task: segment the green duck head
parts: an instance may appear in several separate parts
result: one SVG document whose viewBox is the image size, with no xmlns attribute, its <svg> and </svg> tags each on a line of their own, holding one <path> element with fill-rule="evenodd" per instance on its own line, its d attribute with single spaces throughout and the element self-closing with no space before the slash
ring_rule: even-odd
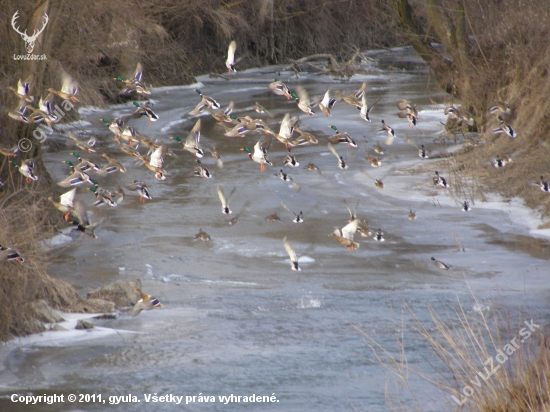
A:
<svg viewBox="0 0 550 412">
<path fill-rule="evenodd" d="M 108 124 L 110 123 L 110 120 L 106 118 L 102 118 L 100 119 L 103 123 Z"/>
<path fill-rule="evenodd" d="M 98 187 L 99 186 L 99 182 L 97 180 L 93 179 L 91 179 L 91 182 L 96 186 L 94 187 Z"/>
<path fill-rule="evenodd" d="M 202 93 L 200 89 L 195 89 L 195 92 L 200 95 L 202 95 Z"/>
<path fill-rule="evenodd" d="M 117 77 L 113 79 L 118 82 L 123 82 L 123 78 L 121 77 Z"/>
<path fill-rule="evenodd" d="M 332 125 L 328 127 L 332 129 L 335 131 L 337 131 L 338 130 L 336 126 Z"/>
<path fill-rule="evenodd" d="M 297 97 L 296 93 L 293 92 L 291 95 L 292 98 L 297 99 L 298 99 L 298 95 Z"/>
<path fill-rule="evenodd" d="M 74 165 L 71 161 L 67 160 L 61 162 L 69 166 L 74 167 Z"/>
<path fill-rule="evenodd" d="M 234 115 L 233 115 L 228 116 L 232 119 L 236 120 L 237 118 L 238 120 L 238 116 Z"/>
<path fill-rule="evenodd" d="M 199 165 L 201 165 L 202 164 L 200 160 L 196 159 L 198 160 L 196 160 Z"/>
<path fill-rule="evenodd" d="M 137 102 L 135 101 L 134 100 L 133 105 L 139 108 L 140 106 L 141 105 Z"/>
<path fill-rule="evenodd" d="M 175 135 L 174 136 L 170 136 L 169 139 L 176 141 L 181 143 L 181 138 L 180 140 L 179 136 Z"/>
<path fill-rule="evenodd" d="M 13 166 L 18 167 L 19 167 L 19 166 L 16 161 L 13 161 L 11 162 Z"/>
<path fill-rule="evenodd" d="M 91 187 L 88 189 L 92 192 L 97 194 L 97 187 Z"/>
<path fill-rule="evenodd" d="M 71 152 L 69 153 L 78 159 L 82 158 L 81 157 L 79 153 L 75 152 Z"/>
<path fill-rule="evenodd" d="M 251 154 L 251 150 L 247 147 L 245 147 L 241 149 L 243 150 L 249 154 Z"/>
</svg>

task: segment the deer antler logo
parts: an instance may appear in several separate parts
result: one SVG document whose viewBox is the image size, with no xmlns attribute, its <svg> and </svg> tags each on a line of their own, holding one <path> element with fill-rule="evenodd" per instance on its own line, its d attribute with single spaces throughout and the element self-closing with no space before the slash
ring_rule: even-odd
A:
<svg viewBox="0 0 550 412">
<path fill-rule="evenodd" d="M 49 20 L 48 14 L 44 14 L 44 24 L 40 30 L 35 30 L 32 36 L 28 36 L 26 30 L 23 32 L 20 31 L 19 27 L 16 27 L 16 21 L 19 16 L 19 11 L 16 11 L 13 16 L 11 23 L 14 30 L 19 34 L 20 34 L 25 42 L 25 46 L 28 54 L 32 53 L 36 41 L 38 37 L 44 30 Z"/>
</svg>

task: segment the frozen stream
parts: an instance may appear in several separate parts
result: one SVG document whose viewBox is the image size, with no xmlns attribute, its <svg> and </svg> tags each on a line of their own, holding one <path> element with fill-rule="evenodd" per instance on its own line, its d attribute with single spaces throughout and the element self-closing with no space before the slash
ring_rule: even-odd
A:
<svg viewBox="0 0 550 412">
<path fill-rule="evenodd" d="M 507 202 L 489 193 L 487 203 L 476 198 L 471 211 L 466 214 L 446 191 L 433 188 L 432 177 L 439 159 L 423 159 L 399 136 L 406 135 L 435 154 L 449 149 L 432 142 L 442 130 L 444 95 L 436 91 L 434 81 L 409 50 L 370 54 L 385 61 L 410 62 L 408 70 L 394 70 L 382 65 L 368 75 L 356 75 L 347 83 L 312 74 L 296 78 L 292 72 L 275 73 L 276 67 L 244 71 L 230 81 L 200 77 L 199 88 L 225 106 L 233 99 L 237 114 L 263 118 L 276 132 L 285 112 L 300 116 L 302 128 L 318 136 L 319 145 L 293 149 L 301 167 L 286 170 L 302 188 L 298 192 L 272 174 L 280 170 L 287 150 L 274 139 L 268 154 L 274 165 L 263 172 L 239 148 L 254 145 L 261 134 L 251 133 L 242 139 L 226 138 L 211 116 L 203 116 L 202 142 L 207 154 L 202 161 L 214 175 L 212 179 L 193 178 L 194 158 L 167 139 L 173 133 L 185 138 L 196 120 L 186 114 L 199 102 L 193 86 L 154 88 L 152 96 L 160 120 L 150 125 L 145 118 L 130 121 L 141 133 L 170 144 L 176 155 L 166 159 L 167 178 L 163 183 L 112 144 L 112 135 L 98 118 L 132 113 L 131 102 L 104 110 L 81 110 L 86 129 L 100 136 L 100 146 L 128 167 L 128 174 L 111 174 L 101 183 L 107 187 L 124 186 L 135 179 L 147 181 L 154 200 L 141 204 L 132 192 L 117 209 L 96 209 L 97 217 L 106 219 L 93 240 L 83 234 L 61 253 L 61 263 L 50 268 L 51 275 L 71 282 L 82 294 L 118 279 L 141 278 L 144 291 L 160 299 L 164 307 L 131 318 L 122 313 L 116 320 L 95 320 L 96 329 L 89 331 L 53 332 L 8 342 L 0 350 L 0 411 L 49 411 L 104 410 L 104 405 L 89 403 L 23 406 L 8 401 L 11 394 L 78 393 L 137 396 L 141 403 L 125 403 L 113 408 L 126 411 L 175 411 L 172 403 L 145 404 L 144 394 L 216 397 L 216 404 L 192 403 L 181 409 L 228 411 L 386 411 L 386 386 L 392 376 L 374 358 L 365 338 L 351 322 L 396 355 L 395 331 L 403 329 L 409 364 L 439 378 L 426 360 L 434 360 L 428 344 L 411 331 L 409 307 L 426 326 L 431 326 L 429 306 L 442 313 L 461 302 L 469 314 L 476 309 L 493 310 L 493 302 L 505 306 L 513 316 L 548 324 L 549 264 L 548 231 L 534 230 L 542 222 L 517 199 Z M 277 76 L 293 90 L 301 83 L 313 97 L 329 88 L 354 91 L 366 80 L 369 104 L 382 97 L 371 113 L 371 124 L 360 119 L 358 110 L 343 102 L 337 103 L 328 119 L 316 108 L 316 115 L 308 118 L 293 102 L 271 93 L 266 86 Z M 359 198 L 358 216 L 385 233 L 385 243 L 355 236 L 361 247 L 351 254 L 327 234 L 344 225 L 349 217 L 343 200 L 353 207 Z M 426 411 L 448 410 L 449 393 L 441 393 L 412 374 L 409 380 Z M 51 146 L 47 161 L 51 176 L 61 181 L 68 168 L 61 163 L 76 146 L 61 136 L 51 137 L 60 144 Z M 346 171 L 338 169 L 335 157 L 326 148 L 331 124 L 350 134 L 360 146 L 356 149 L 340 144 L 335 147 L 350 165 Z M 418 127 L 409 130 L 406 119 L 398 119 L 396 103 L 407 98 L 421 107 Z M 222 215 L 216 189 L 220 184 L 227 195 L 235 185 L 238 189 L 231 205 L 233 216 L 241 212 L 237 225 L 228 225 L 229 217 Z M 217 396 L 275 395 L 277 403 L 220 403 Z M 380 168 L 371 168 L 362 152 L 379 141 L 387 150 Z M 288 235 L 300 259 L 301 272 L 292 272 L 281 240 Z M 383 118 L 398 134 L 393 146 L 384 145 L 384 132 L 377 132 Z M 293 224 L 293 216 L 280 206 L 281 199 L 294 211 L 303 211 L 305 223 Z M 218 170 L 207 146 L 216 145 L 226 167 Z M 200 227 L 212 237 L 212 242 L 192 241 Z M 429 260 L 432 255 L 453 267 L 442 272 Z M 386 188 L 379 190 L 361 171 L 383 180 Z M 251 108 L 258 100 L 272 115 L 259 115 Z M 323 173 L 298 171 L 309 162 L 315 163 Z M 277 211 L 284 223 L 266 221 L 264 217 Z M 78 196 L 91 204 L 93 195 L 81 188 Z M 410 208 L 418 213 L 415 222 L 406 218 Z M 427 172 L 412 173 L 422 165 Z M 458 250 L 455 237 L 466 250 Z M 443 175 L 449 168 L 438 166 Z"/>
</svg>

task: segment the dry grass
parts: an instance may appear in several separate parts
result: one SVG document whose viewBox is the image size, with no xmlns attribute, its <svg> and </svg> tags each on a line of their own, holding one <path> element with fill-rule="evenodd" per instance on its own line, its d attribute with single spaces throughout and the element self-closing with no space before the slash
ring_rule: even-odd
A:
<svg viewBox="0 0 550 412">
<path fill-rule="evenodd" d="M 365 338 L 375 357 L 375 361 L 387 368 L 400 382 L 399 389 L 406 391 L 413 402 L 403 400 L 403 393 L 387 393 L 388 409 L 398 411 L 423 410 L 422 405 L 426 405 L 426 399 L 420 399 L 409 384 L 409 375 L 414 374 L 443 393 L 449 394 L 443 400 L 447 410 L 461 410 L 483 412 L 542 412 L 550 410 L 550 344 L 547 331 L 540 326 L 527 336 L 524 331 L 529 330 L 524 322 L 531 322 L 530 316 L 513 321 L 502 311 L 493 310 L 476 312 L 466 311 L 459 300 L 455 307 L 442 315 L 430 307 L 431 323 L 428 327 L 416 317 L 411 308 L 405 305 L 413 319 L 412 326 L 401 324 L 396 326 L 400 332 L 395 337 L 398 349 L 397 355 L 381 345 L 360 327 L 354 326 Z M 431 372 L 422 371 L 409 364 L 405 347 L 412 345 L 404 339 L 403 329 L 412 329 L 422 341 L 429 344 L 433 356 L 426 359 L 433 368 Z M 506 356 L 497 357 L 500 349 Z"/>
<path fill-rule="evenodd" d="M 14 262 L 3 262 L 0 266 L 0 319 L 0 340 L 5 340 L 14 335 L 22 335 L 41 330 L 43 326 L 34 320 L 34 315 L 29 304 L 36 300 L 43 299 L 53 308 L 62 309 L 67 309 L 82 299 L 70 285 L 65 282 L 54 279 L 48 276 L 45 270 L 46 252 L 39 246 L 39 242 L 51 235 L 56 223 L 56 216 L 51 213 L 51 209 L 44 204 L 43 197 L 44 193 L 26 185 L 23 178 L 19 173 L 14 171 L 10 178 L 17 189 L 12 193 L 0 196 L 0 244 L 19 250 L 26 262 L 22 264 Z"/>
</svg>

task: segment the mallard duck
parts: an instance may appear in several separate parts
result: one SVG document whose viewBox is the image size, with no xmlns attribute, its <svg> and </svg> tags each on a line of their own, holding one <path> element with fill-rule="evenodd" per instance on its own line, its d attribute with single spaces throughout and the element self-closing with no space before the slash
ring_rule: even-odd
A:
<svg viewBox="0 0 550 412">
<path fill-rule="evenodd" d="M 417 145 L 414 141 L 405 134 L 402 137 L 405 142 L 414 147 L 415 147 L 417 151 L 418 149 L 419 157 L 424 158 L 428 158 L 428 154 L 426 150 L 425 151 L 424 146 L 423 144 L 421 148 L 417 146 Z"/>
<path fill-rule="evenodd" d="M 496 168 L 499 168 L 504 167 L 504 166 L 512 161 L 511 157 L 507 156 L 501 157 L 497 155 L 496 158 L 492 159 L 491 160 L 492 165 Z"/>
<path fill-rule="evenodd" d="M 292 141 L 289 141 L 288 144 L 291 147 L 302 146 L 311 144 L 313 144 L 311 145 L 318 144 L 318 140 L 311 133 L 303 131 L 297 127 L 294 127 L 294 131 L 300 135 L 301 136 Z"/>
<path fill-rule="evenodd" d="M 198 233 L 194 236 L 193 240 L 210 241 L 211 239 L 211 237 L 205 232 L 200 228 Z"/>
<path fill-rule="evenodd" d="M 86 172 L 90 170 L 96 171 L 96 172 L 100 170 L 99 166 L 93 162 L 88 159 L 84 158 L 82 158 L 78 152 L 70 152 L 69 154 L 74 156 L 75 157 L 79 160 L 79 164 L 74 169 L 82 172 Z M 69 162 L 70 164 L 72 166 L 72 162 Z"/>
<path fill-rule="evenodd" d="M 201 119 L 198 119 L 194 126 L 187 137 L 185 143 L 181 141 L 178 136 L 170 136 L 169 138 L 176 141 L 180 143 L 183 148 L 184 149 L 193 154 L 198 158 L 202 158 L 204 156 L 204 152 L 200 146 L 201 128 Z"/>
<path fill-rule="evenodd" d="M 145 159 L 144 157 L 138 154 L 139 155 L 134 156 L 143 163 L 147 168 L 155 173 L 155 177 L 159 180 L 166 180 L 166 172 L 163 168 L 164 157 L 168 149 L 166 145 L 162 144 L 153 151 L 151 155 L 150 160 Z"/>
<path fill-rule="evenodd" d="M 498 101 L 495 105 L 489 108 L 488 112 L 491 114 L 502 114 L 509 115 L 513 112 L 512 111 L 508 103 L 502 101 Z"/>
<path fill-rule="evenodd" d="M 17 97 L 24 102 L 23 107 L 27 103 L 31 103 L 34 101 L 34 97 L 29 95 L 33 87 L 34 77 L 33 73 L 27 77 L 28 78 L 24 81 L 20 78 L 17 85 L 17 89 L 13 88 L 12 86 L 8 86 L 8 89 L 14 92 Z"/>
<path fill-rule="evenodd" d="M 378 154 L 383 155 L 385 154 L 385 150 L 378 142 L 372 146 L 374 151 Z"/>
<path fill-rule="evenodd" d="M 378 189 L 382 189 L 384 188 L 384 184 L 382 180 L 383 179 L 376 179 L 373 177 L 367 172 L 363 170 L 360 172 L 370 179 L 374 181 L 375 187 Z"/>
<path fill-rule="evenodd" d="M 291 184 L 296 191 L 298 191 L 301 189 L 300 185 L 294 182 L 292 178 L 281 169 L 280 168 L 280 172 L 273 175 L 277 177 L 278 177 L 285 182 L 287 182 Z"/>
<path fill-rule="evenodd" d="M 152 198 L 149 193 L 147 186 L 144 182 L 140 182 L 134 179 L 133 183 L 127 185 L 126 188 L 129 190 L 135 191 L 139 194 L 140 198 L 140 202 L 145 203 L 146 199 L 152 200 Z"/>
<path fill-rule="evenodd" d="M 221 202 L 222 206 L 222 213 L 226 215 L 232 213 L 232 212 L 229 208 L 229 204 L 234 195 L 236 191 L 236 187 L 233 188 L 228 198 L 225 197 L 223 190 L 219 185 L 217 189 L 218 196 Z"/>
<path fill-rule="evenodd" d="M 233 112 L 234 108 L 234 102 L 230 101 L 229 105 L 220 113 L 218 113 L 214 110 L 211 108 L 207 108 L 207 109 L 214 119 L 215 119 L 219 122 L 223 122 L 227 123 L 234 124 L 236 119 L 238 119 L 238 117 L 236 116 L 232 116 L 231 113 Z"/>
<path fill-rule="evenodd" d="M 408 118 L 408 127 L 413 127 L 417 125 L 418 117 L 418 110 L 415 105 L 412 105 L 408 100 L 403 100 L 397 104 L 398 108 L 402 111 L 397 115 L 401 118 Z"/>
<path fill-rule="evenodd" d="M 540 176 L 540 180 L 538 183 L 540 187 L 541 191 L 548 192 L 546 193 L 550 192 L 550 187 L 548 181 L 545 181 L 543 176 Z"/>
<path fill-rule="evenodd" d="M 278 177 L 282 180 L 286 182 L 288 182 L 292 181 L 292 178 L 281 169 L 280 168 L 280 172 L 273 175 L 277 177 Z"/>
<path fill-rule="evenodd" d="M 366 90 L 367 86 L 366 82 L 363 82 L 360 88 L 355 92 L 351 94 L 347 95 L 343 94 L 340 91 L 339 96 L 339 98 L 344 100 L 347 103 L 355 107 L 362 106 L 361 102 Z"/>
<path fill-rule="evenodd" d="M 9 247 L 5 247 L 0 245 L 0 262 L 4 262 L 9 261 L 15 262 L 23 264 L 25 260 L 18 251 Z"/>
<path fill-rule="evenodd" d="M 431 257 L 431 260 L 437 265 L 439 269 L 444 270 L 449 270 L 450 268 L 451 267 L 441 261 L 437 260 L 435 257 Z"/>
<path fill-rule="evenodd" d="M 121 134 L 121 127 L 125 124 L 126 120 L 127 122 L 126 117 L 121 117 L 111 120 L 107 118 L 100 118 L 100 119 L 104 124 L 108 126 L 109 130 L 115 134 L 115 136 L 117 136 Z"/>
<path fill-rule="evenodd" d="M 378 157 L 370 155 L 367 150 L 363 150 L 366 155 L 366 157 L 372 167 L 377 167 L 381 166 L 381 161 Z"/>
<path fill-rule="evenodd" d="M 363 93 L 361 100 L 361 105 L 356 108 L 360 110 L 360 117 L 364 120 L 368 122 L 370 122 L 371 121 L 369 116 L 370 112 L 374 106 L 378 103 L 381 97 L 378 98 L 372 106 L 368 107 L 366 93 Z"/>
<path fill-rule="evenodd" d="M 14 146 L 13 148 L 9 149 L 1 147 L 0 148 L 0 154 L 5 156 L 8 157 L 15 157 L 20 150 L 18 146 Z"/>
<path fill-rule="evenodd" d="M 265 164 L 272 166 L 273 164 L 268 160 L 267 155 L 267 150 L 269 147 L 271 142 L 271 138 L 269 138 L 262 143 L 262 139 L 258 140 L 254 147 L 254 153 L 252 153 L 248 147 L 242 148 L 247 152 L 250 159 L 255 162 L 260 164 L 260 169 L 262 172 L 265 171 Z"/>
<path fill-rule="evenodd" d="M 260 119 L 244 118 L 239 118 L 239 123 L 229 130 L 227 130 L 224 136 L 229 137 L 241 137 L 250 132 L 260 130 L 266 133 L 273 134 L 273 133 L 264 121 Z"/>
<path fill-rule="evenodd" d="M 134 101 L 133 104 L 137 108 L 134 112 L 132 116 L 132 117 L 137 118 L 142 117 L 140 116 L 145 116 L 148 118 L 149 122 L 157 121 L 160 117 L 153 111 L 151 107 L 151 103 L 148 101 L 142 102 L 142 103 Z"/>
<path fill-rule="evenodd" d="M 76 173 L 77 171 L 75 166 L 72 161 L 68 160 L 65 160 L 60 162 L 68 166 L 69 166 L 70 174 L 71 175 Z"/>
<path fill-rule="evenodd" d="M 95 234 L 95 230 L 102 224 L 102 221 L 86 224 L 80 222 L 76 220 L 72 220 L 68 223 L 77 226 L 72 230 L 76 230 L 81 232 L 89 236 L 94 239 L 96 239 L 99 237 Z"/>
<path fill-rule="evenodd" d="M 269 113 L 262 105 L 257 102 L 255 102 L 253 108 L 254 106 L 254 109 L 257 113 L 264 114 L 264 113 L 269 114 Z"/>
<path fill-rule="evenodd" d="M 19 112 L 15 114 L 18 118 L 18 119 L 25 123 L 30 124 L 37 124 L 46 123 L 50 126 L 53 122 L 45 112 L 36 109 L 31 106 L 26 106 L 27 114 Z M 9 117 L 15 118 L 13 115 Z"/>
<path fill-rule="evenodd" d="M 355 221 L 353 220 L 357 219 L 357 212 L 360 199 L 358 199 L 355 207 L 353 211 L 351 209 L 348 205 L 346 201 L 344 199 L 344 203 L 350 215 L 349 222 Z"/>
<path fill-rule="evenodd" d="M 298 108 L 310 116 L 314 114 L 311 108 L 311 102 L 308 94 L 306 90 L 303 86 L 297 86 L 296 92 L 291 95 L 296 101 Z"/>
<path fill-rule="evenodd" d="M 55 202 L 51 196 L 47 198 L 53 203 L 55 208 L 64 214 L 64 218 L 67 222 L 74 207 L 74 200 L 76 192 L 76 187 L 66 192 L 60 196 L 60 202 Z"/>
<path fill-rule="evenodd" d="M 305 166 L 301 169 L 303 170 L 312 171 L 316 171 L 320 174 L 322 174 L 319 168 L 314 164 L 310 162 Z"/>
<path fill-rule="evenodd" d="M 469 203 L 466 199 L 462 204 L 462 211 L 463 211 L 467 212 L 471 210 L 471 208 Z"/>
<path fill-rule="evenodd" d="M 208 169 L 204 166 L 202 165 L 201 161 L 197 159 L 198 166 L 194 168 L 194 176 L 200 177 L 203 178 L 211 178 L 212 176 Z"/>
<path fill-rule="evenodd" d="M 56 90 L 52 88 L 49 88 L 48 91 L 55 94 L 61 98 L 67 100 L 69 100 L 74 103 L 78 102 L 76 95 L 79 90 L 79 85 L 70 75 L 63 71 L 62 78 L 62 87 L 60 91 Z"/>
<path fill-rule="evenodd" d="M 291 96 L 290 92 L 287 86 L 281 81 L 275 78 L 274 82 L 270 83 L 268 87 L 274 94 L 279 95 L 285 96 L 289 101 L 291 97 Z"/>
<path fill-rule="evenodd" d="M 50 125 L 54 123 L 58 120 L 58 117 L 52 109 L 53 101 L 55 96 L 53 93 L 49 93 L 45 100 L 41 97 L 39 101 L 39 108 L 37 109 L 30 105 L 26 105 L 24 110 L 19 109 L 19 113 L 21 113 L 21 120 L 26 123 L 32 123 L 37 124 L 42 123 L 46 123 Z M 28 110 L 29 114 L 24 114 Z"/>
<path fill-rule="evenodd" d="M 353 241 L 354 236 L 358 229 L 359 219 L 354 219 L 343 227 L 335 229 L 334 232 L 328 235 L 329 237 L 333 237 L 341 244 L 347 247 L 350 252 L 352 252 L 360 246 L 359 243 Z"/>
<path fill-rule="evenodd" d="M 202 94 L 202 93 L 200 89 L 195 89 L 195 92 L 201 97 L 201 101 L 193 110 L 188 113 L 189 115 L 194 116 L 202 112 L 207 108 L 220 109 L 221 105 L 211 97 Z"/>
<path fill-rule="evenodd" d="M 347 143 L 348 147 L 352 148 L 356 148 L 357 146 L 356 142 L 351 138 L 348 133 L 344 132 L 340 132 L 335 125 L 330 125 L 332 126 L 327 126 L 336 132 L 333 136 L 328 137 L 328 141 L 332 144 Z"/>
<path fill-rule="evenodd" d="M 379 242 L 384 242 L 385 240 L 383 236 L 384 235 L 384 231 L 383 233 L 380 228 L 379 228 L 377 232 L 374 236 L 374 240 L 378 241 Z"/>
<path fill-rule="evenodd" d="M 95 194 L 96 198 L 96 200 L 93 205 L 94 206 L 98 207 L 104 204 L 106 204 L 112 207 L 115 207 L 119 204 L 113 200 L 112 195 L 111 193 L 105 190 L 98 187 L 90 187 L 89 190 Z"/>
<path fill-rule="evenodd" d="M 111 193 L 111 198 L 115 197 L 114 196 L 114 195 L 118 195 L 118 196 L 115 201 L 117 205 L 119 205 L 123 202 L 125 197 L 125 193 L 123 189 L 120 187 L 116 187 L 114 191 L 114 192 Z"/>
<path fill-rule="evenodd" d="M 119 146 L 120 149 L 125 153 L 133 157 L 137 157 L 141 155 L 138 151 L 131 147 L 123 144 L 121 140 L 120 135 L 116 135 L 118 136 L 114 136 L 114 140 L 116 141 Z"/>
<path fill-rule="evenodd" d="M 371 236 L 372 235 L 372 231 L 370 231 L 369 226 L 366 220 L 363 220 L 359 222 L 357 231 L 359 232 L 362 238 L 367 238 Z"/>
<path fill-rule="evenodd" d="M 140 295 L 140 299 L 129 312 L 129 314 L 132 318 L 138 315 L 144 310 L 151 310 L 155 308 L 162 308 L 162 305 L 158 299 L 150 295 L 142 293 L 141 289 L 135 289 L 132 291 Z"/>
<path fill-rule="evenodd" d="M 26 178 L 26 183 L 30 183 L 31 181 L 35 181 L 39 180 L 39 177 L 35 175 L 34 170 L 36 166 L 36 165 L 32 159 L 27 159 L 22 162 L 20 166 L 16 163 L 18 162 L 12 161 L 12 165 L 17 168 L 20 173 Z"/>
<path fill-rule="evenodd" d="M 101 176 L 104 176 L 111 173 L 118 171 L 121 173 L 126 173 L 126 168 L 120 163 L 116 160 L 105 153 L 104 153 L 99 156 L 102 157 L 108 161 L 108 164 L 103 167 L 98 171 L 96 173 Z"/>
<path fill-rule="evenodd" d="M 283 239 L 283 244 L 285 249 L 289 256 L 292 271 L 301 271 L 301 269 L 299 266 L 297 257 L 295 252 L 290 242 L 286 236 Z"/>
<path fill-rule="evenodd" d="M 86 183 L 87 183 L 97 187 L 98 183 L 95 179 L 93 179 L 87 174 L 84 172 L 76 171 L 66 178 L 61 181 L 57 182 L 58 186 L 65 187 L 77 186 Z"/>
<path fill-rule="evenodd" d="M 136 150 L 141 146 L 147 147 L 148 149 L 148 153 L 147 151 L 146 157 L 150 157 L 154 150 L 164 145 L 163 143 L 155 139 L 142 136 L 138 133 L 137 136 L 139 137 L 139 141 L 136 145 L 135 141 L 133 146 Z M 169 155 L 170 157 L 173 153 L 167 147 L 165 155 Z"/>
<path fill-rule="evenodd" d="M 237 44 L 235 40 L 232 40 L 229 45 L 228 47 L 227 58 L 225 62 L 226 67 L 229 73 L 236 72 L 235 65 L 235 57 L 234 59 L 236 48 L 237 48 Z"/>
<path fill-rule="evenodd" d="M 293 168 L 299 166 L 299 163 L 294 155 L 291 154 L 291 150 L 292 149 L 288 148 L 288 153 L 284 160 L 284 164 L 282 165 L 289 167 L 289 168 Z"/>
<path fill-rule="evenodd" d="M 72 135 L 66 135 L 67 138 L 75 142 L 76 146 L 80 149 L 89 153 L 95 153 L 96 151 L 93 147 L 81 141 L 74 136 Z"/>
<path fill-rule="evenodd" d="M 383 131 L 387 133 L 389 138 L 391 138 L 391 141 L 394 141 L 393 140 L 396 136 L 394 129 L 385 123 L 385 122 L 382 118 L 381 122 L 382 124 L 382 128 L 377 130 L 379 131 Z M 389 144 L 387 141 L 386 144 Z"/>
<path fill-rule="evenodd" d="M 499 115 L 498 118 L 500 122 L 500 126 L 492 130 L 492 134 L 497 134 L 504 133 L 510 137 L 514 138 L 518 136 L 517 135 L 513 128 L 508 124 L 504 123 L 504 121 L 503 117 Z"/>
<path fill-rule="evenodd" d="M 338 155 L 333 145 L 329 141 L 328 146 L 330 151 L 335 155 L 338 160 L 338 166 L 339 168 L 344 170 L 348 168 L 348 167 L 344 160 L 342 156 Z"/>
<path fill-rule="evenodd" d="M 415 212 L 411 209 L 408 213 L 408 219 L 412 221 L 415 221 L 417 217 Z"/>
<path fill-rule="evenodd" d="M 289 149 L 296 122 L 297 124 L 297 119 L 291 120 L 290 114 L 286 113 L 283 118 L 281 122 L 280 128 L 278 134 L 271 132 L 269 133 L 282 143 Z"/>
<path fill-rule="evenodd" d="M 228 221 L 228 224 L 231 225 L 235 225 L 242 214 L 245 213 L 250 205 L 251 202 L 250 201 L 246 201 L 243 207 L 240 212 Z"/>
<path fill-rule="evenodd" d="M 301 211 L 297 214 L 292 211 L 282 200 L 281 202 L 281 206 L 287 211 L 295 216 L 295 217 L 293 220 L 294 223 L 303 223 L 304 219 L 303 218 L 303 212 Z"/>
<path fill-rule="evenodd" d="M 215 146 L 210 146 L 209 148 L 210 150 L 211 156 L 217 160 L 216 164 L 219 169 L 223 168 L 223 162 Z"/>
<path fill-rule="evenodd" d="M 462 110 L 462 108 L 454 105 L 450 105 L 444 108 L 444 115 L 449 115 L 451 119 L 456 120 L 456 125 L 460 126 L 464 124 L 464 123 L 469 126 L 475 126 L 475 120 L 469 112 Z"/>
<path fill-rule="evenodd" d="M 266 221 L 271 222 L 280 221 L 278 222 L 284 223 L 280 217 L 279 217 L 277 213 L 273 213 L 275 214 L 268 215 L 265 219 Z"/>
<path fill-rule="evenodd" d="M 418 149 L 418 153 L 419 157 L 424 158 L 422 159 L 427 159 L 429 158 L 428 153 L 425 149 L 424 145 L 422 144 L 420 149 Z"/>
<path fill-rule="evenodd" d="M 290 113 L 285 113 L 279 129 L 279 133 L 276 133 L 270 130 L 266 133 L 276 138 L 280 142 L 285 145 L 287 149 L 293 146 L 297 146 L 298 143 L 292 141 L 292 136 L 294 132 L 294 129 L 298 123 L 299 119 L 298 117 L 291 119 L 290 117 Z"/>
<path fill-rule="evenodd" d="M 120 128 L 120 134 L 114 137 L 127 141 L 130 146 L 136 149 L 138 148 L 141 140 L 143 140 L 144 145 L 150 147 L 150 145 L 145 143 L 146 138 L 139 133 L 136 129 L 130 126 L 125 126 Z"/>
<path fill-rule="evenodd" d="M 152 93 L 148 89 L 143 82 L 143 73 L 142 64 L 138 62 L 136 68 L 132 77 L 130 80 L 125 80 L 121 77 L 117 77 L 112 79 L 118 82 L 122 82 L 125 86 L 125 89 L 119 94 L 131 94 L 135 92 L 142 95 L 148 95 Z"/>
<path fill-rule="evenodd" d="M 449 188 L 450 186 L 445 178 L 441 176 L 440 175 L 438 171 L 435 171 L 435 175 L 433 178 L 433 184 L 441 188 Z"/>
<path fill-rule="evenodd" d="M 318 106 L 322 111 L 325 117 L 331 116 L 330 115 L 330 111 L 332 107 L 333 107 L 337 100 L 335 98 L 331 98 L 330 95 L 330 89 L 328 89 L 325 93 L 323 99 L 319 102 Z"/>
</svg>

